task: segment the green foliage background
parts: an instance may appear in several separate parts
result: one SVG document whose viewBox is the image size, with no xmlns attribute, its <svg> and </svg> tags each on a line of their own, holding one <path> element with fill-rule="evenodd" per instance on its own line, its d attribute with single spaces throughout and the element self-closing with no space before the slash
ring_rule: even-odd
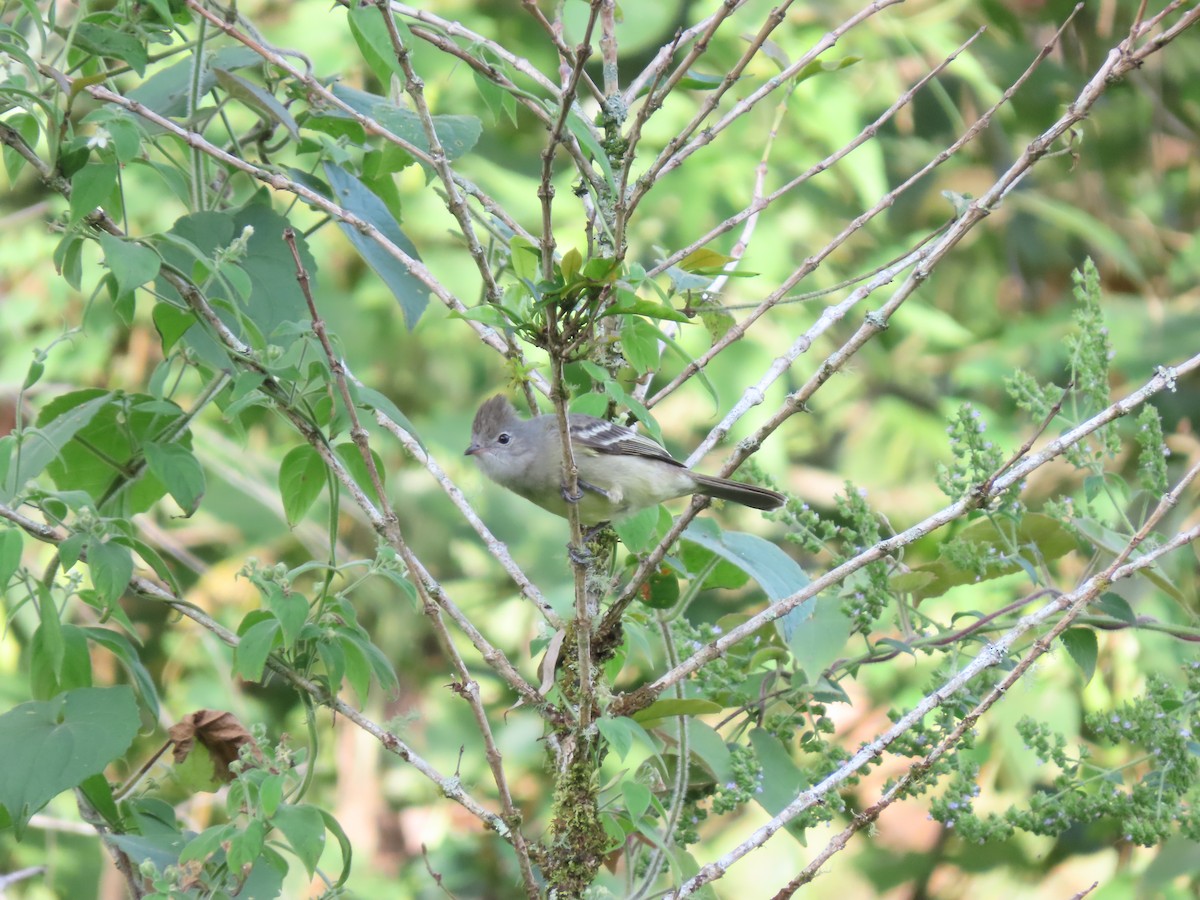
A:
<svg viewBox="0 0 1200 900">
<path fill-rule="evenodd" d="M 1092 257 L 1100 273 L 1112 395 L 1120 398 L 1162 367 L 1196 354 L 1200 327 L 1200 55 L 1194 30 L 1127 80 L 1110 88 L 1070 144 L 1062 144 L 935 271 L 913 300 L 755 456 L 755 467 L 830 522 L 853 518 L 836 500 L 850 481 L 889 528 L 898 532 L 945 505 L 937 468 L 956 462 L 946 428 L 964 401 L 980 412 L 1003 459 L 1031 435 L 1038 420 L 1015 407 L 1004 382 L 1018 368 L 1061 386 L 1076 325 L 1071 273 Z M 983 25 L 986 33 L 865 145 L 764 212 L 734 278 L 720 299 L 737 316 L 780 284 L 797 265 L 952 141 L 1017 78 L 1073 7 L 1058 3 L 902 3 L 854 29 L 823 58 L 829 68 L 799 83 L 781 108 L 766 102 L 659 182 L 631 227 L 629 260 L 648 268 L 746 206 L 771 128 L 766 181 L 774 189 L 838 148 Z M 397 299 L 344 234 L 312 210 L 236 177 L 227 197 L 238 205 L 265 191 L 224 235 L 198 221 L 186 236 L 222 249 L 248 224 L 267 235 L 282 214 L 300 231 L 318 309 L 356 378 L 394 403 L 555 608 L 569 612 L 573 579 L 563 522 L 488 485 L 462 455 L 478 401 L 511 384 L 511 370 L 435 300 L 407 328 Z M 137 394 L 176 378 L 190 399 L 204 387 L 192 370 L 167 369 L 149 294 L 110 300 L 100 244 L 81 242 L 78 286 L 55 274 L 55 251 L 76 211 L 6 151 L 0 194 L 0 415 L 38 415 L 56 395 L 88 386 Z M 329 558 L 329 529 L 335 528 L 338 560 L 372 558 L 378 543 L 366 520 L 347 504 L 331 513 L 326 492 L 293 524 L 276 487 L 282 459 L 302 441 L 267 405 L 230 415 L 210 405 L 190 425 L 192 449 L 203 466 L 203 501 L 189 518 L 176 500 L 128 507 L 144 537 L 169 561 L 187 599 L 232 631 L 262 602 L 243 566 L 256 559 L 255 574 Z M 1101 818 L 1046 837 L 1024 833 L 978 848 L 926 817 L 921 797 L 885 812 L 877 838 L 860 839 L 814 889 L 854 896 L 1063 895 L 1103 881 L 1095 896 L 1185 895 L 1197 877 L 1195 844 L 1180 836 L 1136 849 Z M 320 710 L 310 803 L 334 814 L 357 852 L 348 888 L 363 896 L 437 896 L 430 869 L 456 897 L 520 895 L 511 853 L 416 772 L 385 756 L 373 738 Z M 1096 736 L 1084 717 L 1139 697 L 1155 675 L 1176 687 L 1194 718 L 1197 698 L 1179 672 L 1196 658 L 1196 554 L 1187 546 L 1156 569 L 1164 584 L 1139 579 L 1116 590 L 1147 628 L 1099 631 L 1092 679 L 1083 675 L 1078 653 L 1055 651 L 982 724 L 979 742 L 956 763 L 985 789 L 981 808 L 999 810 L 1050 788 L 1045 768 L 1016 734 L 1022 714 L 1064 730 L 1071 743 Z M 844 281 L 895 259 L 955 215 L 952 199 L 981 193 L 1059 115 L 1126 30 L 1137 3 L 1083 3 L 1058 46 L 982 135 L 859 230 L 795 290 L 845 296 Z M 305 703 L 280 680 L 257 685 L 223 642 L 159 604 L 129 596 L 120 605 L 143 645 L 136 652 L 163 700 L 157 723 L 145 705 L 133 749 L 108 775 L 122 782 L 163 742 L 163 728 L 193 709 L 222 708 L 301 752 L 309 742 Z M 343 694 L 470 788 L 484 792 L 489 776 L 469 707 L 445 686 L 455 678 L 410 589 L 377 572 L 353 588 L 353 613 L 395 671 L 398 693 Z M 409 545 L 481 630 L 532 680 L 546 637 L 483 546 L 425 470 L 383 432 L 371 434 Z M 477 118 L 482 130 L 454 169 L 487 189 L 523 226 L 537 230 L 542 125 L 484 94 L 466 66 L 416 41 L 413 56 L 434 114 Z M 706 368 L 717 401 L 693 382 L 654 410 L 669 446 L 684 455 L 831 301 L 822 295 L 786 305 Z M 415 165 L 371 181 L 434 276 L 470 307 L 481 298 L 481 283 L 429 172 Z M 345 10 L 317 4 L 253 4 L 240 9 L 275 47 L 300 47 L 317 75 L 353 89 L 386 92 L 351 34 Z M 906 655 L 859 669 L 847 688 L 853 703 L 828 713 L 847 752 L 921 698 L 942 658 Z M 482 664 L 476 673 L 531 834 L 546 829 L 551 813 L 541 725 Z M 99 897 L 103 857 L 94 838 L 35 826 L 21 840 L 0 831 L 0 869 L 49 864 L 47 875 L 17 896 Z M 554 74 L 558 63 L 537 22 L 511 2 L 442 2 L 428 5 Z M 161 173 L 132 163 L 121 168 L 123 205 L 110 210 L 131 235 L 166 232 L 190 207 Z M 678 27 L 710 12 L 704 3 L 623 4 L 621 73 L 623 84 Z M 0 696 L 6 709 L 29 700 L 36 612 L 13 582 L 0 649 Z M 783 835 L 719 884 L 720 897 L 777 890 L 832 833 L 817 827 L 803 845 Z M 251 239 L 252 280 L 272 286 L 275 308 L 254 310 L 260 328 L 306 319 L 289 252 Z M 942 623 L 1001 608 L 1032 589 L 1025 570 L 929 598 L 915 609 Z M 1194 376 L 1155 398 L 1175 479 L 1200 455 L 1193 425 L 1199 412 Z M 800 4 L 773 37 L 776 52 L 793 58 L 858 6 Z M 695 74 L 723 76 L 772 4 L 751 0 L 710 46 Z M 822 336 L 763 400 L 775 410 L 861 322 L 862 307 Z M 555 227 L 561 251 L 586 248 L 584 208 L 572 198 L 573 171 L 556 171 Z M 689 616 L 700 631 L 765 604 L 755 588 L 704 593 Z M 156 770 L 154 792 L 202 827 L 225 820 L 223 805 Z M 1040 470 L 1022 494 L 1030 509 L 1090 490 L 1079 471 L 1057 464 Z M 754 802 L 702 832 L 698 860 L 723 853 L 766 815 Z M 705 92 L 679 90 L 649 124 L 646 147 L 662 147 L 690 118 Z M 275 164 L 311 171 L 319 148 L 276 132 Z M 729 509 L 720 520 L 783 545 L 784 525 Z M 1092 558 L 1077 548 L 1052 565 L 1060 586 L 1089 575 Z M 850 808 L 869 806 L 895 768 L 885 768 L 846 791 Z M 732 94 L 741 97 L 779 70 L 768 55 L 756 59 Z M 111 654 L 91 649 L 96 684 L 130 681 Z M 903 562 L 913 570 L 938 560 L 940 534 L 907 547 Z M 655 668 L 651 655 L 634 652 L 617 688 L 643 683 Z M 703 326 L 685 327 L 679 342 L 698 356 L 712 339 Z M 829 567 L 830 557 L 787 544 L 810 575 Z M 36 578 L 52 554 L 26 539 L 22 557 Z M 1135 484 L 1138 455 L 1123 449 L 1109 467 Z M 635 761 L 610 758 L 600 772 L 611 790 Z M 565 3 L 568 38 L 577 41 L 587 4 Z M 1195 522 L 1195 489 L 1186 491 L 1171 528 Z M 225 111 L 239 133 L 254 123 L 252 107 L 233 104 Z M 77 123 L 108 108 L 80 95 L 71 110 Z M 103 605 L 70 613 L 78 626 L 100 626 Z M 45 810 L 58 819 L 76 818 L 70 793 Z M 338 843 L 329 837 L 321 865 L 338 870 Z M 668 353 L 656 383 L 666 383 L 682 366 Z M 308 880 L 296 865 L 287 886 L 298 897 Z M 1102 762 L 1138 767 L 1127 747 Z M 1120 518 L 1101 495 L 1095 521 Z M 623 881 L 602 871 L 600 882 L 619 897 Z M 869 650 L 861 639 L 839 651 L 850 659 Z M 735 442 L 759 423 L 753 415 L 730 436 Z M 709 246 L 731 252 L 738 229 Z M 31 5 L 6 2 L 0 23 Z M 351 152 L 326 135 L 324 153 Z M 892 616 L 881 632 L 903 636 Z M 41 376 L 22 392 L 34 364 Z"/>
</svg>

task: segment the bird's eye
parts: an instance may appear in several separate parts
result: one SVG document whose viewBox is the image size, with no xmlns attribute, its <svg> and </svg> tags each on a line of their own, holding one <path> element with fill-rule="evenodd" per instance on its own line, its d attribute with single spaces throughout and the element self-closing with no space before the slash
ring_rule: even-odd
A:
<svg viewBox="0 0 1200 900">
<path fill-rule="evenodd" d="M 510 434 L 506 433 L 500 433 L 497 437 L 497 441 L 499 444 L 506 445 L 510 442 L 511 438 Z"/>
</svg>

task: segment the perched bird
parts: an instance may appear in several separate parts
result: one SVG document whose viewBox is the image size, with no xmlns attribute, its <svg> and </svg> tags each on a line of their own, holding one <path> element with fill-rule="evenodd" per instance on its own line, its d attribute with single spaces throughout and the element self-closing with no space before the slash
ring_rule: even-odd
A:
<svg viewBox="0 0 1200 900">
<path fill-rule="evenodd" d="M 672 457 L 663 447 L 632 429 L 587 415 L 568 415 L 573 455 L 578 471 L 579 497 L 569 498 L 562 479 L 562 443 L 557 416 L 546 414 L 523 420 L 505 396 L 495 396 L 483 403 L 475 416 L 470 444 L 464 455 L 473 456 L 486 476 L 503 487 L 560 516 L 567 516 L 568 499 L 577 503 L 581 523 L 591 525 L 617 519 L 677 497 L 698 493 L 762 510 L 776 509 L 785 502 L 784 496 L 769 489 L 693 472 Z"/>
</svg>

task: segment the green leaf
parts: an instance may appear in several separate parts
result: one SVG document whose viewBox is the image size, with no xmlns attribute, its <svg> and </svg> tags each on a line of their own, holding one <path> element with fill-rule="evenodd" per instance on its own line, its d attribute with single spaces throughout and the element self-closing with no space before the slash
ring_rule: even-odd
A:
<svg viewBox="0 0 1200 900">
<path fill-rule="evenodd" d="M 217 853 L 223 853 L 222 845 L 232 838 L 237 832 L 236 826 L 229 823 L 218 825 L 210 826 L 190 840 L 180 852 L 178 858 L 178 864 L 183 865 L 196 861 L 202 862 Z"/>
<path fill-rule="evenodd" d="M 23 532 L 14 527 L 6 527 L 0 534 L 0 594 L 4 593 L 10 579 L 20 566 L 23 543 Z"/>
<path fill-rule="evenodd" d="M 354 89 L 341 84 L 334 84 L 333 94 L 358 112 L 372 117 L 392 133 L 425 152 L 429 152 L 429 142 L 420 116 L 412 111 L 396 105 L 383 97 Z M 448 160 L 452 161 L 468 153 L 477 143 L 482 133 L 482 124 L 477 117 L 463 115 L 440 115 L 432 117 L 434 131 Z"/>
<path fill-rule="evenodd" d="M 295 448 L 286 455 L 280 465 L 279 489 L 287 521 L 291 527 L 296 527 L 328 482 L 328 472 L 324 461 L 314 448 L 306 444 Z"/>
<path fill-rule="evenodd" d="M 71 189 L 69 223 L 76 223 L 98 207 L 102 206 L 108 202 L 116 185 L 118 166 L 114 163 L 93 163 L 85 166 L 77 172 L 71 180 Z"/>
<path fill-rule="evenodd" d="M 229 842 L 227 852 L 227 858 L 230 868 L 236 872 L 254 864 L 263 853 L 266 831 L 265 823 L 260 819 L 255 818 L 248 821 L 241 833 L 234 835 Z"/>
<path fill-rule="evenodd" d="M 339 220 L 338 225 L 366 262 L 386 284 L 400 304 L 406 324 L 410 330 L 415 326 L 429 302 L 430 290 L 423 282 L 412 274 L 406 265 L 376 241 L 344 221 Z M 416 262 L 421 262 L 415 247 L 382 201 L 350 173 L 327 162 L 323 168 L 333 193 L 332 199 L 347 211 L 373 226 L 382 236 Z"/>
<path fill-rule="evenodd" d="M 87 551 L 87 560 L 93 583 L 105 608 L 115 605 L 127 588 L 133 574 L 133 559 L 129 548 L 113 540 L 102 541 L 97 539 L 88 540 Z"/>
<path fill-rule="evenodd" d="M 689 253 L 677 264 L 680 269 L 689 272 L 705 272 L 713 270 L 720 270 L 730 262 L 734 262 L 735 258 L 703 247 Z"/>
<path fill-rule="evenodd" d="M 725 81 L 725 76 L 714 74 L 708 74 L 689 69 L 677 84 L 683 89 L 705 91 L 717 89 Z"/>
<path fill-rule="evenodd" d="M 132 680 L 133 686 L 145 707 L 151 719 L 158 719 L 160 705 L 154 681 L 129 640 L 121 633 L 100 627 L 90 626 L 82 629 L 87 639 L 104 647 L 116 656 Z"/>
<path fill-rule="evenodd" d="M 105 256 L 105 261 L 116 279 L 118 294 L 125 294 L 151 281 L 158 275 L 161 265 L 161 259 L 156 251 L 133 242 L 120 239 L 105 232 L 101 232 L 98 237 Z"/>
<path fill-rule="evenodd" d="M 357 401 L 366 408 L 378 411 L 406 430 L 416 440 L 423 449 L 425 445 L 421 443 L 415 427 L 411 422 L 389 398 L 381 392 L 371 388 L 359 386 L 356 390 Z"/>
<path fill-rule="evenodd" d="M 299 127 L 295 120 L 283 104 L 271 94 L 256 84 L 224 70 L 218 69 L 214 71 L 218 82 L 230 95 L 255 111 L 269 124 L 282 124 L 294 138 L 299 138 Z"/>
<path fill-rule="evenodd" d="M 1088 684 L 1094 675 L 1098 656 L 1098 643 L 1095 631 L 1089 628 L 1068 628 L 1060 637 L 1069 654 L 1082 673 L 1084 685 Z"/>
<path fill-rule="evenodd" d="M 816 685 L 826 668 L 840 656 L 852 632 L 852 623 L 836 602 L 818 597 L 809 599 L 777 621 L 777 625 L 796 661 L 807 677 L 810 685 Z"/>
<path fill-rule="evenodd" d="M 660 334 L 657 329 L 639 317 L 629 315 L 622 324 L 620 334 L 621 347 L 625 358 L 640 375 L 657 370 L 660 364 L 658 343 Z"/>
<path fill-rule="evenodd" d="M 755 794 L 755 799 L 771 816 L 777 815 L 793 801 L 798 793 L 807 786 L 807 780 L 796 765 L 786 747 L 772 734 L 760 728 L 755 728 L 749 733 L 750 741 L 762 770 L 762 791 Z"/>
<path fill-rule="evenodd" d="M 71 419 L 77 407 L 89 408 L 100 399 L 99 408 L 89 413 L 86 425 L 72 430 L 72 438 L 47 466 L 48 473 L 61 490 L 83 491 L 92 497 L 96 504 L 126 482 L 128 473 L 140 459 L 139 440 L 153 440 L 161 434 L 173 431 L 181 420 L 187 419 L 183 410 L 174 403 L 147 395 L 121 395 L 90 389 L 64 394 L 47 404 L 39 417 L 39 425 L 48 431 L 60 418 Z M 162 482 L 146 469 L 134 484 L 119 491 L 103 508 L 102 512 L 117 511 L 131 515 L 148 509 L 166 493 Z M 192 438 L 185 429 L 178 441 L 188 447 Z"/>
<path fill-rule="evenodd" d="M 189 59 L 157 72 L 150 78 L 129 92 L 129 99 L 163 116 L 172 117 L 183 115 L 188 107 L 194 63 Z M 215 77 L 209 65 L 201 65 L 198 89 L 205 94 L 215 86 Z"/>
<path fill-rule="evenodd" d="M 344 830 L 333 815 L 323 810 L 319 810 L 324 821 L 326 829 L 335 836 L 338 841 L 342 857 L 342 871 L 338 879 L 331 887 L 339 888 L 344 885 L 350 873 L 352 860 L 352 845 Z"/>
<path fill-rule="evenodd" d="M 41 638 L 37 648 L 42 659 L 43 667 L 48 670 L 56 681 L 61 673 L 65 655 L 65 645 L 58 608 L 49 590 L 45 585 L 39 584 L 36 589 L 38 594 L 37 605 L 40 623 L 36 633 Z"/>
<path fill-rule="evenodd" d="M 343 464 L 358 486 L 371 501 L 378 504 L 379 500 L 374 488 L 368 468 L 357 445 L 351 442 L 347 442 L 338 445 L 334 449 L 335 454 L 342 460 Z M 382 459 L 377 452 L 372 449 L 371 454 L 376 471 L 382 481 L 386 484 L 385 471 Z"/>
<path fill-rule="evenodd" d="M 110 393 L 99 388 L 64 395 L 49 404 L 40 417 L 38 428 L 23 433 L 18 466 L 12 469 L 0 492 L 0 501 L 7 502 L 30 480 L 36 477 L 58 456 L 79 430 L 87 426 L 110 400 Z M 56 413 L 48 415 L 46 409 L 54 408 Z M 66 398 L 76 397 L 79 402 L 73 403 Z"/>
<path fill-rule="evenodd" d="M 635 781 L 625 780 L 620 785 L 627 815 L 635 822 L 641 819 L 649 807 L 651 800 L 651 793 L 648 787 Z"/>
<path fill-rule="evenodd" d="M 706 549 L 726 560 L 754 578 L 773 602 L 795 594 L 809 584 L 809 579 L 801 567 L 776 545 L 752 534 L 732 531 L 723 531 L 710 520 L 693 521 L 684 532 L 682 538 Z"/>
<path fill-rule="evenodd" d="M 540 278 L 540 266 L 541 254 L 540 249 L 523 237 L 515 234 L 509 241 L 510 264 L 514 274 L 519 280 L 535 282 Z"/>
<path fill-rule="evenodd" d="M 393 76 L 403 80 L 404 76 L 379 7 L 371 4 L 360 6 L 352 3 L 348 9 L 348 21 L 351 33 L 364 60 L 380 83 L 385 86 L 389 85 Z"/>
<path fill-rule="evenodd" d="M 203 469 L 192 451 L 176 442 L 167 443 L 147 442 L 141 447 L 150 471 L 164 484 L 167 490 L 183 510 L 186 518 L 194 513 L 205 490 L 205 479 Z"/>
<path fill-rule="evenodd" d="M 960 568 L 952 563 L 944 548 L 935 562 L 913 567 L 911 571 L 898 576 L 899 582 L 892 585 L 894 589 L 911 592 L 917 600 L 940 596 L 955 586 L 1002 577 L 1019 571 L 1027 565 L 1060 558 L 1077 547 L 1075 536 L 1058 520 L 1042 513 L 1027 513 L 1019 521 L 980 519 L 968 524 L 951 540 L 975 545 L 983 554 L 995 548 L 997 559 L 989 565 L 982 576 L 974 570 Z M 1013 547 L 1019 548 L 1020 561 L 1011 558 L 999 559 L 1000 553 L 1010 553 Z"/>
<path fill-rule="evenodd" d="M 592 158 L 599 165 L 607 186 L 615 190 L 616 185 L 610 161 L 607 154 L 599 142 L 591 124 L 573 107 L 568 111 L 567 122 L 568 130 L 574 135 L 580 145 Z M 551 114 L 557 116 L 559 112 L 556 104 L 551 101 L 544 101 Z"/>
<path fill-rule="evenodd" d="M 631 300 L 622 299 L 619 303 L 605 311 L 604 315 L 619 315 L 642 316 L 653 319 L 667 320 L 687 324 L 693 321 L 686 315 L 664 304 L 642 299 L 637 299 L 635 295 L 630 294 Z"/>
<path fill-rule="evenodd" d="M 304 866 L 308 876 L 312 877 L 324 849 L 326 829 L 321 811 L 315 807 L 305 804 L 282 804 L 272 818 L 272 823 L 281 831 L 291 847 Z"/>
<path fill-rule="evenodd" d="M 638 553 L 647 549 L 657 533 L 659 520 L 659 508 L 655 506 L 643 510 L 614 522 L 612 526 L 623 544 L 630 552 Z"/>
<path fill-rule="evenodd" d="M 4 765 L 0 767 L 0 804 L 8 811 L 19 840 L 30 817 L 61 792 L 75 787 L 88 778 L 101 772 L 107 764 L 125 752 L 137 733 L 139 719 L 131 688 L 125 686 L 106 688 L 83 688 L 67 692 L 47 701 L 33 701 L 21 704 L 0 716 L 0 746 L 4 747 Z"/>
<path fill-rule="evenodd" d="M 1099 597 L 1095 603 L 1095 608 L 1107 615 L 1131 625 L 1136 625 L 1137 617 L 1126 600 L 1118 594 L 1111 592 L 1106 592 Z M 4 580 L 0 580 L 1 586 Z"/>
<path fill-rule="evenodd" d="M 291 649 L 307 620 L 309 612 L 308 602 L 303 595 L 285 590 L 277 584 L 271 583 L 267 588 L 267 604 L 280 625 L 284 649 Z"/>
<path fill-rule="evenodd" d="M 643 725 L 667 718 L 682 716 L 691 716 L 708 715 L 721 712 L 725 707 L 711 700 L 695 698 L 669 698 L 656 701 L 633 715 L 633 720 Z"/>
<path fill-rule="evenodd" d="M 848 56 L 838 60 L 826 61 L 814 60 L 799 70 L 794 79 L 796 84 L 820 74 L 838 71 L 853 65 L 862 60 L 859 56 Z"/>
<path fill-rule="evenodd" d="M 64 622 L 54 639 L 59 642 L 60 656 L 55 660 L 53 650 L 45 645 L 51 632 L 40 626 L 34 633 L 31 649 L 30 676 L 31 694 L 35 699 L 46 700 L 70 690 L 92 686 L 92 670 L 86 634 L 81 628 Z"/>
<path fill-rule="evenodd" d="M 179 339 L 198 322 L 196 315 L 189 310 L 181 309 L 168 302 L 160 302 L 155 304 L 152 314 L 152 319 L 161 339 L 163 354 L 168 355 Z"/>
<path fill-rule="evenodd" d="M 79 49 L 93 55 L 118 59 L 128 64 L 137 75 L 144 76 L 149 57 L 146 49 L 134 35 L 106 27 L 102 23 L 109 17 L 91 16 L 88 21 L 83 21 L 78 24 L 75 31 L 75 40 Z"/>
<path fill-rule="evenodd" d="M 278 620 L 271 614 L 259 611 L 248 614 L 239 629 L 239 642 L 234 652 L 234 673 L 248 681 L 259 683 L 262 679 L 268 654 L 281 644 L 280 626 Z"/>
<path fill-rule="evenodd" d="M 658 752 L 659 746 L 651 735 L 635 720 L 627 717 L 605 718 L 598 719 L 596 723 L 598 729 L 620 761 L 624 760 L 635 743 L 639 743 L 654 753 Z"/>
</svg>

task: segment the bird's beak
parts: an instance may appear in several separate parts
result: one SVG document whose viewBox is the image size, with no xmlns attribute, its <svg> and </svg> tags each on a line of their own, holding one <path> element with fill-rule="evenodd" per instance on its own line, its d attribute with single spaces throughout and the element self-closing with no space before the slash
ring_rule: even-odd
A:
<svg viewBox="0 0 1200 900">
<path fill-rule="evenodd" d="M 480 444 L 474 441 L 468 447 L 463 454 L 466 456 L 471 456 L 477 454 L 482 448 Z"/>
</svg>

